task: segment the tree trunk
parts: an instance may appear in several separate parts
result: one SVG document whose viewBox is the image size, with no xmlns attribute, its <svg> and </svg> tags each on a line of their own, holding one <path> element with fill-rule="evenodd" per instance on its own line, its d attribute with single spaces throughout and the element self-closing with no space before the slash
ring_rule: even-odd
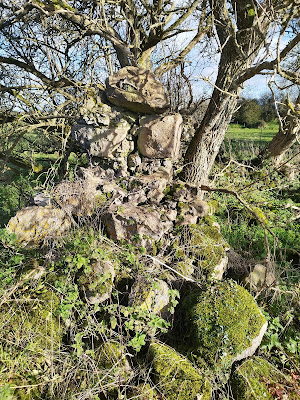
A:
<svg viewBox="0 0 300 400">
<path fill-rule="evenodd" d="M 296 142 L 300 129 L 300 113 L 298 104 L 300 100 L 300 96 L 298 96 L 295 107 L 292 103 L 288 103 L 289 108 L 285 117 L 282 122 L 282 125 L 277 133 L 267 147 L 262 151 L 254 162 L 255 165 L 259 165 L 263 160 L 272 158 L 275 165 L 279 165 L 284 156 L 285 152 Z"/>
<path fill-rule="evenodd" d="M 193 138 L 187 150 L 185 157 L 185 167 L 183 173 L 185 180 L 198 184 L 207 184 L 208 178 L 216 157 L 225 135 L 226 131 L 236 107 L 238 95 L 240 92 L 241 87 L 232 88 L 232 82 L 237 73 L 241 71 L 246 62 L 238 57 L 230 39 L 222 52 L 218 75 L 212 97 L 204 117 Z"/>
</svg>

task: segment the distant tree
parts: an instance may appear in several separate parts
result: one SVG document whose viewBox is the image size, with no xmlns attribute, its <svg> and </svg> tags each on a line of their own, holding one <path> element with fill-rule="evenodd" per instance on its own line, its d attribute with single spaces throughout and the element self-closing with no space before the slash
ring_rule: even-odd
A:
<svg viewBox="0 0 300 400">
<path fill-rule="evenodd" d="M 258 101 L 256 99 L 253 99 L 249 100 L 244 100 L 239 104 L 239 108 L 238 110 L 234 115 L 234 120 L 240 124 L 245 126 L 248 127 L 255 127 L 260 123 L 262 115 L 262 108 Z"/>
<path fill-rule="evenodd" d="M 265 94 L 259 99 L 259 103 L 262 109 L 261 119 L 266 122 L 271 122 L 276 119 L 277 119 L 277 114 L 274 99 L 272 95 L 270 94 Z"/>
</svg>

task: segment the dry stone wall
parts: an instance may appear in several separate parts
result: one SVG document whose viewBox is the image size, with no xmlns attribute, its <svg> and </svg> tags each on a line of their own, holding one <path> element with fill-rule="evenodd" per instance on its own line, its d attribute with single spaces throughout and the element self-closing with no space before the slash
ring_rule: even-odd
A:
<svg viewBox="0 0 300 400">
<path fill-rule="evenodd" d="M 149 71 L 127 66 L 107 79 L 106 96 L 91 91 L 81 110 L 81 117 L 71 131 L 74 141 L 90 156 L 91 166 L 80 169 L 80 177 L 73 182 L 62 182 L 55 187 L 49 197 L 40 195 L 35 198 L 38 205 L 21 210 L 8 224 L 8 230 L 16 234 L 19 244 L 26 246 L 38 245 L 47 238 L 63 235 L 76 218 L 98 214 L 110 239 L 117 242 L 137 245 L 152 259 L 152 271 L 159 270 L 159 263 L 170 267 L 168 273 L 160 274 L 156 271 L 154 277 L 134 276 L 128 295 L 128 306 L 135 312 L 142 312 L 168 319 L 175 300 L 171 298 L 173 284 L 182 287 L 182 282 L 197 282 L 197 292 L 185 296 L 181 306 L 187 318 L 188 332 L 177 326 L 179 336 L 189 335 L 189 348 L 181 350 L 185 356 L 197 355 L 196 366 L 181 354 L 165 345 L 152 342 L 148 356 L 152 363 L 156 383 L 166 398 L 172 399 L 177 383 L 172 376 L 180 376 L 183 383 L 179 398 L 183 400 L 194 396 L 211 399 L 211 386 L 206 377 L 212 375 L 222 381 L 228 378 L 232 363 L 252 355 L 259 345 L 266 328 L 267 324 L 250 293 L 231 281 L 222 281 L 228 260 L 226 252 L 230 249 L 221 236 L 219 226 L 213 221 L 208 204 L 200 198 L 196 187 L 180 181 L 174 172 L 180 155 L 180 143 L 182 128 L 182 115 L 167 112 L 168 103 L 164 88 Z M 93 264 L 85 278 L 78 278 L 78 283 L 83 287 L 87 303 L 98 304 L 110 299 L 118 269 L 111 260 L 102 259 Z M 127 349 L 112 343 L 103 344 L 99 351 L 104 368 L 110 370 L 115 361 L 110 351 L 114 349 L 122 361 L 120 367 L 127 381 L 134 377 L 125 355 Z M 177 360 L 185 368 L 172 366 L 171 374 L 165 374 L 163 360 L 170 362 Z M 104 276 L 100 284 L 93 285 L 98 276 Z"/>
</svg>

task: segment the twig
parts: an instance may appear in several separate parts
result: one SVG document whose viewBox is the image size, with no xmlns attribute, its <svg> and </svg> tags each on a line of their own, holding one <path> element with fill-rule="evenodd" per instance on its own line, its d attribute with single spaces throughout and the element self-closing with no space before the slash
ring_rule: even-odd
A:
<svg viewBox="0 0 300 400">
<path fill-rule="evenodd" d="M 168 269 L 185 279 L 185 280 L 190 281 L 195 283 L 197 282 L 193 279 L 185 276 L 180 273 L 171 267 L 161 261 L 155 257 L 154 257 L 150 255 L 146 254 L 145 256 L 151 259 L 151 260 L 156 262 Z"/>
</svg>

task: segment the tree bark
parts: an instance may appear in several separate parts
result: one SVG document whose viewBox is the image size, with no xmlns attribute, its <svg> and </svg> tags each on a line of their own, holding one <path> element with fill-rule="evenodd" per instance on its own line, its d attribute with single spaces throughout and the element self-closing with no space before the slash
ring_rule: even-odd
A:
<svg viewBox="0 0 300 400">
<path fill-rule="evenodd" d="M 183 178 L 188 181 L 200 185 L 208 184 L 209 175 L 235 109 L 242 86 L 247 77 L 243 78 L 244 74 L 251 68 L 256 57 L 262 47 L 271 22 L 260 10 L 255 3 L 251 3 L 253 8 L 248 10 L 249 5 L 247 0 L 232 1 L 220 0 L 210 0 L 221 53 L 218 74 L 211 100 L 205 115 L 188 148 L 185 157 L 185 166 L 183 172 Z M 235 11 L 235 18 L 230 14 L 229 2 Z"/>
<path fill-rule="evenodd" d="M 299 106 L 294 107 L 292 106 L 288 111 L 277 134 L 273 138 L 266 148 L 260 153 L 256 160 L 254 160 L 253 164 L 258 165 L 264 160 L 272 158 L 275 165 L 279 165 L 284 156 L 286 152 L 296 141 L 299 134 L 300 128 L 300 111 L 296 108 Z M 299 96 L 298 99 L 299 102 Z"/>
<path fill-rule="evenodd" d="M 207 184 L 209 175 L 222 142 L 223 142 L 225 134 L 237 104 L 237 99 L 241 89 L 241 86 L 232 89 L 232 82 L 238 71 L 241 71 L 245 63 L 236 52 L 232 43 L 233 39 L 229 39 L 222 52 L 219 66 L 219 70 L 213 94 L 204 117 L 193 138 L 187 150 L 185 157 L 184 179 L 190 182 L 201 184 Z"/>
</svg>

